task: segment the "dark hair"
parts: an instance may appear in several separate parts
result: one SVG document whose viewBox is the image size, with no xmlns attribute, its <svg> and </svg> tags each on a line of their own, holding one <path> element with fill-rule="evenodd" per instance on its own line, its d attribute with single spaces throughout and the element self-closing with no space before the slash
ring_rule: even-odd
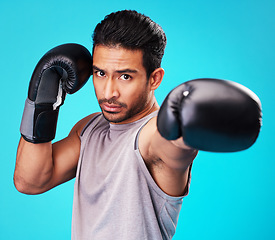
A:
<svg viewBox="0 0 275 240">
<path fill-rule="evenodd" d="M 134 50 L 143 50 L 143 64 L 146 70 L 148 79 L 153 71 L 161 66 L 161 61 L 164 54 L 164 50 L 166 45 L 166 36 L 162 28 L 148 17 L 133 10 L 125 10 L 121 11 L 115 12 L 106 16 L 96 27 L 93 34 L 93 52 L 96 45 L 101 45 L 113 47 L 116 46 L 120 46 L 127 49 Z"/>
</svg>

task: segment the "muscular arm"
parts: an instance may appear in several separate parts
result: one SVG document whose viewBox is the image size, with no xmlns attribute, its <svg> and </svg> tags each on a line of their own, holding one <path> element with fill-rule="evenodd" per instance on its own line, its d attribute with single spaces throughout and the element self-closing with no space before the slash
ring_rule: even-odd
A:
<svg viewBox="0 0 275 240">
<path fill-rule="evenodd" d="M 77 123 L 66 138 L 53 144 L 51 142 L 35 144 L 25 141 L 22 137 L 20 140 L 17 153 L 16 164 L 14 175 L 14 183 L 18 191 L 27 194 L 39 194 L 49 190 L 50 189 L 75 177 L 76 170 L 80 149 L 80 141 L 79 137 L 81 130 L 93 115 L 90 115 Z"/>
<path fill-rule="evenodd" d="M 152 118 L 146 125 L 142 130 L 140 136 L 139 141 L 139 145 L 140 151 L 144 159 L 148 169 L 156 183 L 163 191 L 169 195 L 174 196 L 180 196 L 184 194 L 186 190 L 188 180 L 189 170 L 190 166 L 197 154 L 197 150 L 190 148 L 186 146 L 181 137 L 177 140 L 173 141 L 169 141 L 162 137 L 159 133 L 157 129 L 156 122 L 156 118 Z"/>
<path fill-rule="evenodd" d="M 195 149 L 214 152 L 232 152 L 244 150 L 250 147 L 257 139 L 261 125 L 261 106 L 260 101 L 256 95 L 248 89 L 241 85 L 233 82 L 215 79 L 197 79 L 181 84 L 170 92 L 164 101 L 159 111 L 156 124 L 156 118 L 151 120 L 142 131 L 140 142 L 140 149 L 148 168 L 156 182 L 165 192 L 173 196 L 181 195 L 186 186 L 189 167 L 198 152 Z"/>
<path fill-rule="evenodd" d="M 37 64 L 31 78 L 21 124 L 20 130 L 22 137 L 19 142 L 14 177 L 14 182 L 17 189 L 21 192 L 29 194 L 36 194 L 44 192 L 74 177 L 80 149 L 80 141 L 78 132 L 85 120 L 80 121 L 72 130 L 68 137 L 52 145 L 51 141 L 54 139 L 59 111 L 59 109 L 63 104 L 67 93 L 72 94 L 82 88 L 88 80 L 92 71 L 92 58 L 90 52 L 83 46 L 76 44 L 64 44 L 56 47 L 44 54 Z"/>
</svg>

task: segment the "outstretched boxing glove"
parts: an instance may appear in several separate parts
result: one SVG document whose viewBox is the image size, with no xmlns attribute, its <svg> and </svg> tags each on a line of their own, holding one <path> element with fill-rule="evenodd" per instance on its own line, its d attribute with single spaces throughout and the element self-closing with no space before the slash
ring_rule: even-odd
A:
<svg viewBox="0 0 275 240">
<path fill-rule="evenodd" d="M 90 52 L 83 46 L 76 44 L 63 44 L 52 49 L 45 54 L 40 60 L 35 68 L 30 81 L 27 100 L 26 100 L 20 130 L 21 134 L 25 140 L 34 143 L 39 143 L 48 142 L 54 139 L 55 135 L 59 108 L 64 102 L 66 93 L 72 94 L 79 90 L 88 80 L 92 73 L 92 58 Z"/>
<path fill-rule="evenodd" d="M 171 91 L 164 101 L 158 114 L 157 123 L 157 127 L 160 135 L 168 140 L 174 140 L 182 136 L 185 144 L 195 149 L 214 152 L 231 152 L 240 151 L 249 148 L 257 140 L 261 125 L 261 104 L 259 98 L 251 91 L 245 87 L 237 83 L 230 81 L 214 79 L 195 79 L 182 84 Z"/>
</svg>

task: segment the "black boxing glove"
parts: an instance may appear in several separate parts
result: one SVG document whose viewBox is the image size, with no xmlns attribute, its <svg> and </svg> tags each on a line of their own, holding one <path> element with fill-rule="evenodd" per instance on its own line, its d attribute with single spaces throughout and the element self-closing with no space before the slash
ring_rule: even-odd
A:
<svg viewBox="0 0 275 240">
<path fill-rule="evenodd" d="M 157 123 L 157 127 L 160 135 L 168 140 L 174 140 L 182 136 L 185 144 L 195 149 L 214 152 L 231 152 L 240 151 L 249 148 L 257 140 L 261 125 L 261 104 L 259 98 L 251 91 L 245 87 L 237 83 L 225 80 L 211 79 L 195 79 L 182 84 L 171 91 L 164 101 L 158 114 Z"/>
<path fill-rule="evenodd" d="M 52 49 L 43 56 L 38 63 L 35 68 L 30 81 L 27 100 L 26 101 L 20 129 L 22 137 L 26 140 L 33 143 L 39 143 L 48 142 L 54 139 L 55 135 L 59 108 L 64 102 L 66 93 L 72 94 L 79 90 L 88 80 L 92 73 L 92 57 L 89 51 L 83 46 L 76 44 L 63 44 Z"/>
</svg>

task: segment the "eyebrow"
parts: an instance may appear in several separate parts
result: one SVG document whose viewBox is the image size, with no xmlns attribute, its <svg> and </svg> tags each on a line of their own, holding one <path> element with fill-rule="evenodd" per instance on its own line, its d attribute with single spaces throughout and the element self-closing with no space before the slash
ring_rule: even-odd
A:
<svg viewBox="0 0 275 240">
<path fill-rule="evenodd" d="M 115 72 L 120 73 L 137 73 L 137 70 L 129 69 L 121 69 L 123 70 L 118 70 Z"/>
<path fill-rule="evenodd" d="M 137 70 L 126 68 L 127 69 L 116 70 L 116 72 L 121 74 L 122 73 L 137 73 Z M 94 65 L 93 66 L 93 70 L 101 71 L 106 72 L 102 69 L 101 69 L 98 67 Z"/>
<path fill-rule="evenodd" d="M 103 71 L 103 70 L 94 65 L 93 64 L 93 68 L 92 66 L 93 70 L 102 71 Z"/>
</svg>

